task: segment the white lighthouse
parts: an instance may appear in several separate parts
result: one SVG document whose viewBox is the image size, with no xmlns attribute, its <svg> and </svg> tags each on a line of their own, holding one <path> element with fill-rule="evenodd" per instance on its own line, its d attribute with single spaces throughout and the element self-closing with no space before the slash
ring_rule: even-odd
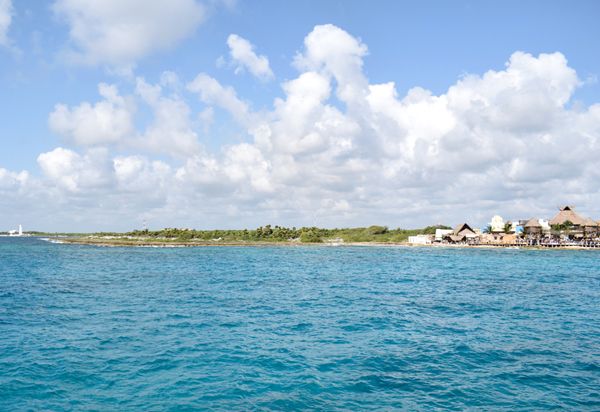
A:
<svg viewBox="0 0 600 412">
<path fill-rule="evenodd" d="M 23 234 L 22 225 L 19 225 L 18 230 L 10 230 L 8 233 L 9 236 L 23 236 Z"/>
</svg>

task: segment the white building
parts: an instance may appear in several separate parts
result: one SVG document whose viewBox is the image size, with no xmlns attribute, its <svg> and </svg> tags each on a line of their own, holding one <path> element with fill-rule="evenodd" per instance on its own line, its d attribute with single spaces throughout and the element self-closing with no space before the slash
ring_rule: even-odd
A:
<svg viewBox="0 0 600 412">
<path fill-rule="evenodd" d="M 430 235 L 425 235 L 421 234 L 419 235 L 413 236 L 409 236 L 408 240 L 409 244 L 420 245 L 427 245 L 432 243 L 432 236 Z"/>
<path fill-rule="evenodd" d="M 436 229 L 435 234 L 435 241 L 437 242 L 441 242 L 446 235 L 449 235 L 453 233 L 453 230 L 451 229 Z"/>
<path fill-rule="evenodd" d="M 499 233 L 504 232 L 505 223 L 502 217 L 498 215 L 496 215 L 492 217 L 490 224 L 492 233 Z"/>
<path fill-rule="evenodd" d="M 544 219 L 539 219 L 538 221 L 542 227 L 542 231 L 545 233 L 549 233 L 551 230 L 551 228 L 548 220 Z"/>
<path fill-rule="evenodd" d="M 11 230 L 8 232 L 9 236 L 23 236 L 22 224 L 21 226 L 20 224 L 18 230 Z"/>
</svg>

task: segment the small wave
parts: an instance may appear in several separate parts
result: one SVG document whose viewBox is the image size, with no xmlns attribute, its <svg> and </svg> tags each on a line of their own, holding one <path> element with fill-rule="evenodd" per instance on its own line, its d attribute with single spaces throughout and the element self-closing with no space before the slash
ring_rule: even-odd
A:
<svg viewBox="0 0 600 412">
<path fill-rule="evenodd" d="M 49 243 L 58 244 L 63 244 L 66 242 L 57 239 L 47 238 L 48 237 L 43 237 L 38 239 Z"/>
</svg>

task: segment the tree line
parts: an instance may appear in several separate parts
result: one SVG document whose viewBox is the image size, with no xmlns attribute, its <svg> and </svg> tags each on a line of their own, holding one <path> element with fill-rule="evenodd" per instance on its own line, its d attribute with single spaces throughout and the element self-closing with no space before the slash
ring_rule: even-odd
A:
<svg viewBox="0 0 600 412">
<path fill-rule="evenodd" d="M 390 229 L 385 226 L 374 225 L 369 227 L 351 228 L 340 228 L 330 229 L 314 227 L 304 227 L 298 228 L 294 227 L 272 226 L 271 224 L 253 229 L 231 230 L 204 230 L 173 228 L 167 228 L 159 230 L 135 230 L 119 235 L 139 238 L 162 239 L 169 239 L 183 241 L 209 241 L 213 240 L 232 241 L 251 241 L 276 242 L 298 240 L 305 243 L 319 243 L 329 239 L 340 239 L 346 242 L 367 242 L 371 241 L 388 242 L 397 242 L 406 241 L 409 236 L 420 234 L 434 234 L 437 228 L 449 229 L 448 226 L 441 225 L 431 226 L 421 229 Z M 96 236 L 104 236 L 117 235 L 113 233 L 97 233 Z"/>
</svg>

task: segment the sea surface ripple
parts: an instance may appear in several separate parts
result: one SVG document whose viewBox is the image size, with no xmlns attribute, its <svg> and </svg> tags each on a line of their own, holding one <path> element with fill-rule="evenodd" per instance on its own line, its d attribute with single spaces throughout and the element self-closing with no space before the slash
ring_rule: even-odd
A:
<svg viewBox="0 0 600 412">
<path fill-rule="evenodd" d="M 213 247 L 176 249 L 114 248 L 54 244 L 31 238 L 0 238 L 0 410 L 391 410 L 466 410 L 600 410 L 600 251 L 549 251 L 378 247 Z"/>
</svg>

